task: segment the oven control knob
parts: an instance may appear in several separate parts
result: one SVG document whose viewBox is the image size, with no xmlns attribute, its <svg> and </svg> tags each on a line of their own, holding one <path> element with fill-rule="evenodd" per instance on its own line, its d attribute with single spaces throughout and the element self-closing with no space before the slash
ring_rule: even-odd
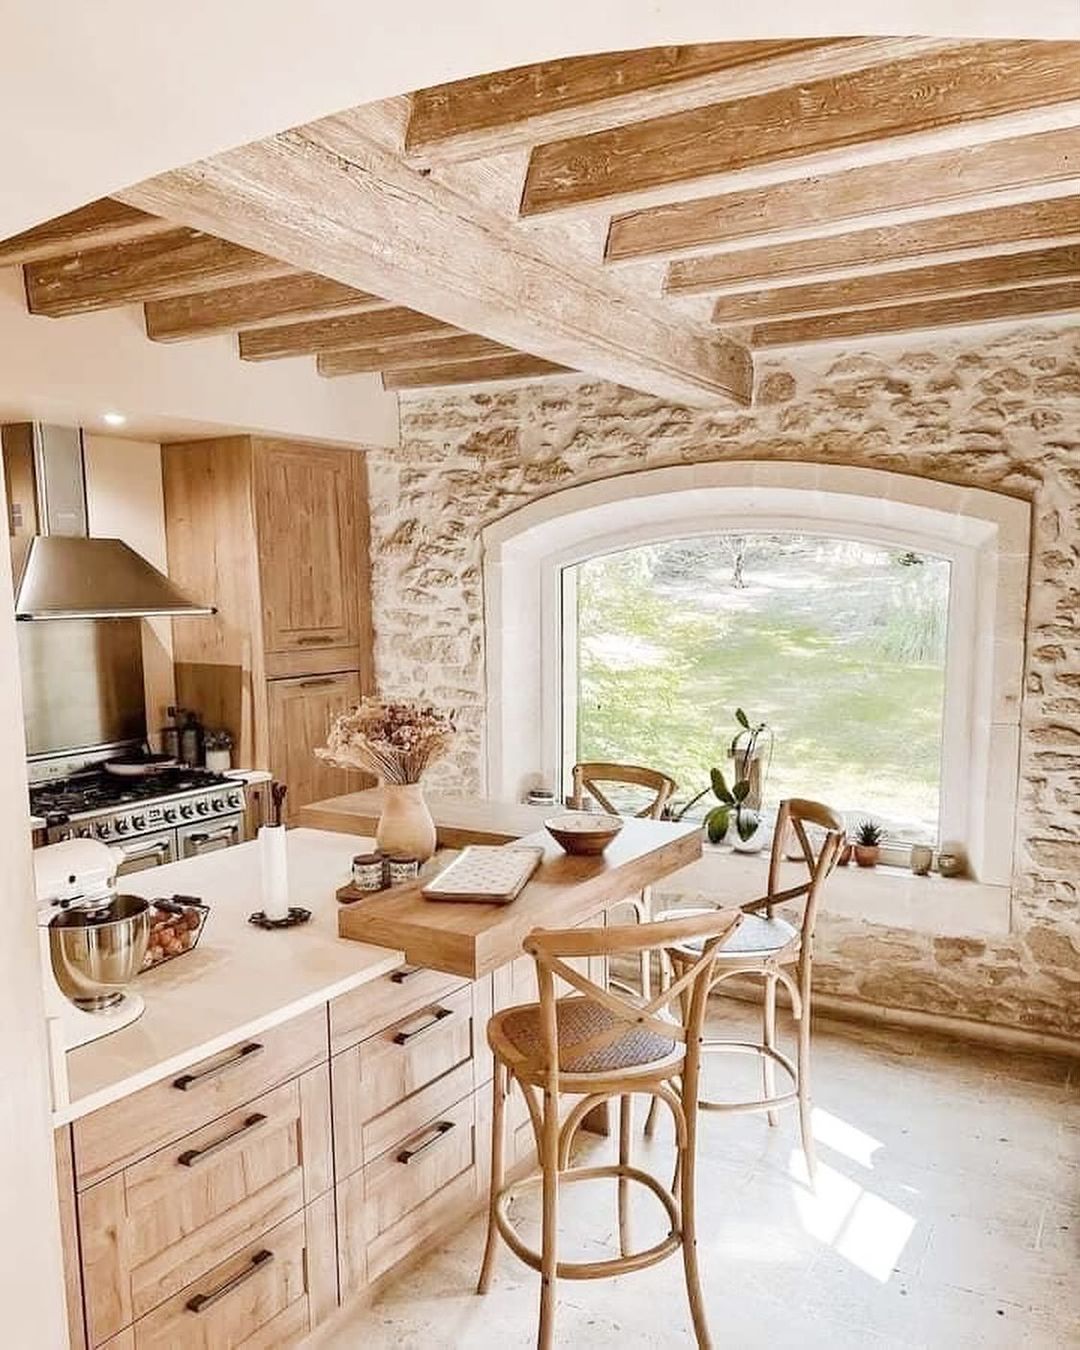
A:
<svg viewBox="0 0 1080 1350">
<path fill-rule="evenodd" d="M 165 822 L 170 823 L 175 822 L 177 815 L 176 809 L 172 807 L 166 807 L 163 812 L 163 818 Z"/>
<path fill-rule="evenodd" d="M 183 803 L 179 808 L 181 817 L 190 818 L 194 815 L 194 806 L 190 803 Z"/>
<path fill-rule="evenodd" d="M 241 792 L 232 792 L 228 795 L 227 804 L 230 808 L 237 809 L 241 808 L 243 799 Z"/>
<path fill-rule="evenodd" d="M 146 820 L 145 816 L 140 814 L 133 817 L 132 822 L 133 828 L 140 830 L 145 828 L 146 824 Z"/>
<path fill-rule="evenodd" d="M 196 802 L 196 810 L 199 815 L 205 815 L 209 813 L 210 807 L 210 803 L 204 799 Z"/>
<path fill-rule="evenodd" d="M 111 833 L 111 824 L 107 821 L 102 821 L 97 824 L 96 829 L 97 836 L 100 838 L 107 838 Z"/>
<path fill-rule="evenodd" d="M 89 826 L 79 826 L 76 832 L 76 836 L 79 838 L 87 838 L 91 837 L 91 830 Z"/>
<path fill-rule="evenodd" d="M 129 821 L 125 818 L 119 818 L 115 823 L 115 827 L 118 833 L 122 834 L 128 832 L 129 828 Z"/>
<path fill-rule="evenodd" d="M 213 799 L 212 804 L 214 810 L 219 811 L 223 810 L 225 806 L 225 801 L 221 797 Z"/>
</svg>

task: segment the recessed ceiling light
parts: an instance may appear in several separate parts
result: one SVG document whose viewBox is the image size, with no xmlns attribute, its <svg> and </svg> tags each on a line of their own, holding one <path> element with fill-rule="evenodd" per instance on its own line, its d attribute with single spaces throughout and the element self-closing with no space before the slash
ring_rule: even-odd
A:
<svg viewBox="0 0 1080 1350">
<path fill-rule="evenodd" d="M 103 415 L 102 419 L 105 424 L 112 427 L 119 427 L 126 423 L 126 416 L 117 412 L 108 412 Z"/>
</svg>

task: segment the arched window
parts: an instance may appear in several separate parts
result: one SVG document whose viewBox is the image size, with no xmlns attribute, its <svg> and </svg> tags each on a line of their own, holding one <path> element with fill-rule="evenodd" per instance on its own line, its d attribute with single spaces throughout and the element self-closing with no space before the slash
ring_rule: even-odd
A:
<svg viewBox="0 0 1080 1350">
<path fill-rule="evenodd" d="M 518 797 L 531 785 L 565 786 L 565 768 L 581 753 L 643 758 L 674 771 L 688 790 L 726 750 L 736 705 L 775 724 L 778 744 L 768 796 L 790 791 L 820 796 L 851 812 L 882 817 L 898 840 L 932 836 L 965 847 L 979 879 L 1005 885 L 1011 878 L 1031 507 L 1011 497 L 882 471 L 780 462 L 707 464 L 622 475 L 550 494 L 484 530 L 487 688 L 487 790 L 493 796 Z"/>
</svg>

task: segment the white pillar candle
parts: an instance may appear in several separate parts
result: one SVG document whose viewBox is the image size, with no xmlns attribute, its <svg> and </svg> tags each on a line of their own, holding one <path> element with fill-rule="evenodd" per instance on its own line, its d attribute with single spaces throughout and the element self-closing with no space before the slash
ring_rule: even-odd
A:
<svg viewBox="0 0 1080 1350">
<path fill-rule="evenodd" d="M 289 894 L 285 827 L 280 825 L 264 825 L 258 831 L 262 908 L 267 919 L 280 921 L 288 917 Z"/>
</svg>

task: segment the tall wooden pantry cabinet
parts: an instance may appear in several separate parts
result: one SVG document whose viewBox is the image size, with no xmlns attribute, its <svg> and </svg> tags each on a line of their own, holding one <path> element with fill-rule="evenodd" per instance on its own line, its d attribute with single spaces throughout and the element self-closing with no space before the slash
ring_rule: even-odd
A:
<svg viewBox="0 0 1080 1350">
<path fill-rule="evenodd" d="M 372 689 L 367 477 L 363 453 L 299 442 L 240 436 L 163 445 L 163 471 L 169 574 L 184 590 L 208 599 L 218 608 L 214 617 L 175 623 L 173 640 L 178 703 L 199 712 L 207 726 L 229 728 L 235 739 L 234 761 L 238 766 L 266 768 L 288 785 L 287 819 L 305 803 L 361 787 L 371 780 L 324 765 L 312 752 L 324 742 L 331 717 Z"/>
</svg>

